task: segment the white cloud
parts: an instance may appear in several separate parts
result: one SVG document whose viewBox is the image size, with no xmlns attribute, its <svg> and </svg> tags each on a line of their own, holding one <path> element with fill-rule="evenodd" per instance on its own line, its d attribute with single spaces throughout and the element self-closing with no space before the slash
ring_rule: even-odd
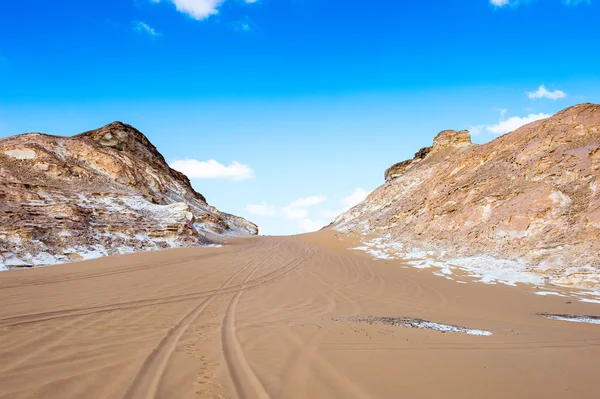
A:
<svg viewBox="0 0 600 399">
<path fill-rule="evenodd" d="M 191 179 L 197 178 L 200 179 L 217 179 L 219 178 L 240 181 L 238 180 L 243 180 L 252 179 L 254 176 L 254 171 L 247 165 L 234 161 L 228 166 L 223 165 L 215 160 L 201 161 L 193 159 L 185 159 L 181 160 L 175 160 L 169 165 L 174 169 L 183 173 Z"/>
<path fill-rule="evenodd" d="M 270 205 L 263 201 L 261 204 L 250 204 L 246 205 L 246 209 L 249 213 L 253 215 L 266 216 L 275 216 L 277 215 L 277 211 L 275 207 Z"/>
<path fill-rule="evenodd" d="M 468 129 L 471 135 L 473 136 L 477 136 L 481 134 L 485 130 L 488 125 L 482 124 L 478 125 L 470 126 Z"/>
<path fill-rule="evenodd" d="M 203 20 L 219 13 L 219 8 L 226 0 L 163 0 L 173 3 L 178 11 L 188 15 L 197 20 Z M 238 27 L 242 30 L 253 30 L 252 23 L 243 23 Z M 254 4 L 259 2 L 259 0 L 244 0 L 244 4 Z M 153 3 L 160 3 L 161 0 L 148 0 Z"/>
<path fill-rule="evenodd" d="M 491 133 L 499 135 L 507 133 L 515 130 L 522 126 L 532 122 L 550 117 L 552 115 L 541 113 L 536 114 L 530 114 L 525 117 L 520 117 L 516 116 L 503 120 L 496 124 L 487 126 L 486 129 Z"/>
<path fill-rule="evenodd" d="M 329 209 L 322 210 L 319 215 L 328 220 L 332 220 L 334 219 L 351 208 L 357 205 L 361 202 L 368 196 L 369 192 L 361 188 L 356 188 L 351 194 L 345 197 L 340 200 L 341 207 L 335 210 Z"/>
<path fill-rule="evenodd" d="M 285 217 L 292 220 L 306 218 L 308 215 L 308 211 L 305 209 L 289 207 L 284 207 L 282 211 Z"/>
<path fill-rule="evenodd" d="M 343 203 L 344 207 L 348 209 L 353 207 L 361 202 L 368 196 L 369 192 L 361 188 L 356 188 L 353 192 L 353 193 L 346 197 L 342 200 L 342 205 Z"/>
<path fill-rule="evenodd" d="M 489 0 L 490 4 L 497 8 L 501 8 L 505 6 L 509 6 L 516 7 L 520 5 L 520 3 L 527 3 L 530 1 L 526 0 Z M 562 0 L 563 3 L 568 6 L 575 6 L 583 3 L 587 4 L 591 4 L 591 0 Z"/>
<path fill-rule="evenodd" d="M 290 203 L 289 207 L 309 207 L 317 205 L 322 203 L 326 201 L 328 197 L 324 196 L 311 196 L 309 197 L 301 198 L 294 201 Z"/>
<path fill-rule="evenodd" d="M 298 226 L 305 232 L 312 232 L 317 231 L 321 229 L 326 225 L 321 222 L 306 218 L 304 219 L 303 219 L 298 222 Z"/>
<path fill-rule="evenodd" d="M 304 208 L 316 206 L 327 200 L 327 197 L 323 196 L 312 196 L 310 197 L 300 198 L 283 207 L 277 207 L 269 204 L 263 201 L 261 204 L 250 204 L 246 205 L 246 211 L 253 215 L 274 217 L 275 216 L 290 220 L 306 219 L 309 215 L 309 211 Z"/>
<path fill-rule="evenodd" d="M 361 188 L 356 188 L 349 196 L 340 199 L 338 210 L 328 210 L 318 206 L 325 203 L 328 199 L 325 195 L 317 195 L 299 198 L 291 202 L 284 206 L 274 206 L 264 202 L 257 204 L 248 204 L 245 209 L 250 215 L 266 217 L 271 217 L 271 223 L 263 220 L 263 224 L 267 224 L 270 226 L 275 226 L 276 231 L 295 232 L 310 232 L 319 230 L 330 223 L 334 218 L 348 209 L 362 201 L 368 195 L 367 191 Z"/>
<path fill-rule="evenodd" d="M 560 99 L 566 97 L 566 93 L 560 90 L 548 91 L 544 85 L 540 85 L 536 91 L 530 92 L 526 92 L 529 99 L 540 99 L 544 98 L 554 100 Z"/>
<path fill-rule="evenodd" d="M 218 13 L 218 7 L 222 4 L 224 0 L 167 0 L 174 4 L 177 10 L 182 13 L 186 14 L 197 20 L 202 20 Z M 158 3 L 162 0 L 149 0 L 152 2 Z"/>
<path fill-rule="evenodd" d="M 140 33 L 144 33 L 149 35 L 152 36 L 160 36 L 160 33 L 159 33 L 153 28 L 144 22 L 142 21 L 135 21 L 134 20 L 133 25 L 134 30 Z"/>
<path fill-rule="evenodd" d="M 249 23 L 245 22 L 240 22 L 240 23 L 236 25 L 236 29 L 240 31 L 247 32 L 253 31 Z"/>
<path fill-rule="evenodd" d="M 253 22 L 248 16 L 244 16 L 242 19 L 236 22 L 231 25 L 234 30 L 242 32 L 252 32 L 256 30 L 257 30 L 257 25 L 253 23 Z"/>
<path fill-rule="evenodd" d="M 494 124 L 482 124 L 469 127 L 469 131 L 472 135 L 476 136 L 484 132 L 484 130 L 490 133 L 498 135 L 504 134 L 515 130 L 522 126 L 532 122 L 550 117 L 551 115 L 543 113 L 534 114 L 530 114 L 524 117 L 520 117 L 516 116 L 505 119 L 507 109 L 498 109 L 500 113 L 500 119 L 498 123 Z"/>
<path fill-rule="evenodd" d="M 328 197 L 324 196 L 316 195 L 318 196 L 313 196 L 301 198 L 291 202 L 290 204 L 282 209 L 283 215 L 288 219 L 302 219 L 307 217 L 309 213 L 306 209 L 302 208 L 312 207 L 320 204 L 326 201 Z"/>
</svg>

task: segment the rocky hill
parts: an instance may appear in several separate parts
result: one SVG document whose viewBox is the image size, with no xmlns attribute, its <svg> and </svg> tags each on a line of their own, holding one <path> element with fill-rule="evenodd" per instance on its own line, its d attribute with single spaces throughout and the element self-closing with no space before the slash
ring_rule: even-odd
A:
<svg viewBox="0 0 600 399">
<path fill-rule="evenodd" d="M 413 159 L 392 166 L 385 174 L 386 182 L 369 195 L 365 201 L 337 218 L 332 227 L 338 231 L 356 233 L 378 238 L 380 242 L 401 244 L 403 251 L 420 250 L 433 254 L 457 257 L 488 255 L 517 262 L 531 272 L 545 277 L 551 282 L 564 285 L 595 286 L 600 282 L 600 105 L 582 104 L 564 110 L 549 118 L 529 124 L 483 145 L 472 145 L 468 131 L 444 131 L 436 137 L 432 146 L 419 151 Z"/>
<path fill-rule="evenodd" d="M 179 172 L 170 168 L 163 157 L 144 135 L 130 125 L 117 122 L 73 137 L 63 137 L 32 133 L 0 139 L 0 268 L 28 265 L 44 265 L 105 255 L 126 253 L 145 250 L 216 243 L 224 235 L 258 234 L 256 225 L 242 218 L 221 212 L 207 203 L 204 197 L 193 189 L 188 178 Z"/>
</svg>

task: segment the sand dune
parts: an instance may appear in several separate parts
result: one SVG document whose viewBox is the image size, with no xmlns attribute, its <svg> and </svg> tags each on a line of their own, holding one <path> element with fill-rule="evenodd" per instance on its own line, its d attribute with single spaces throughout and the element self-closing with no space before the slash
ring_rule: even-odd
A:
<svg viewBox="0 0 600 399">
<path fill-rule="evenodd" d="M 279 238 L 264 237 L 239 239 L 222 248 L 190 248 L 115 257 L 46 268 L 0 273 L 0 398 L 473 398 L 598 398 L 597 361 L 600 357 L 600 325 L 575 323 L 538 314 L 600 316 L 600 305 L 580 302 L 567 303 L 567 297 L 534 295 L 532 286 L 491 286 L 473 283 L 459 284 L 437 277 L 427 270 L 404 268 L 401 260 L 373 260 L 365 253 L 347 250 L 358 244 L 336 236 L 331 231 L 302 236 Z M 489 336 L 462 334 L 461 330 L 491 332 Z M 458 327 L 442 332 L 430 327 L 438 325 Z"/>
</svg>

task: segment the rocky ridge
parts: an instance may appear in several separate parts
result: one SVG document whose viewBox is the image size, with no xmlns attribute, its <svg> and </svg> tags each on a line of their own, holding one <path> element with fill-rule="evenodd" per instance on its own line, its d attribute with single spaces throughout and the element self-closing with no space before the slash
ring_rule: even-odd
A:
<svg viewBox="0 0 600 399">
<path fill-rule="evenodd" d="M 433 257 L 491 256 L 516 262 L 528 272 L 541 276 L 553 284 L 583 287 L 596 287 L 600 281 L 600 105 L 581 104 L 562 111 L 547 119 L 531 123 L 483 145 L 472 145 L 468 131 L 444 131 L 436 137 L 432 146 L 419 151 L 413 159 L 396 164 L 386 171 L 386 182 L 369 195 L 367 199 L 335 220 L 333 228 L 339 231 L 375 237 L 388 243 L 400 243 L 404 251 L 419 251 Z"/>
<path fill-rule="evenodd" d="M 0 268 L 52 264 L 101 256 L 155 249 L 219 243 L 223 235 L 258 234 L 257 226 L 242 218 L 222 212 L 207 204 L 205 198 L 193 189 L 188 178 L 183 174 L 170 168 L 164 158 L 142 133 L 131 126 L 119 121 L 73 137 L 64 137 L 32 133 L 0 139 Z"/>
</svg>

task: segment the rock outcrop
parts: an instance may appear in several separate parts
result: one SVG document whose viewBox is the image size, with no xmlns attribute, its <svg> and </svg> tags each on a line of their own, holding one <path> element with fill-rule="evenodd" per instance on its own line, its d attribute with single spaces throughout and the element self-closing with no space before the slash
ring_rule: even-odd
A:
<svg viewBox="0 0 600 399">
<path fill-rule="evenodd" d="M 547 119 L 534 122 L 483 145 L 472 145 L 467 131 L 444 131 L 435 138 L 433 146 L 419 151 L 414 159 L 395 165 L 386 172 L 386 182 L 367 197 L 365 201 L 337 218 L 333 225 L 333 229 L 380 237 L 391 242 L 399 242 L 410 248 L 418 248 L 439 253 L 452 253 L 455 257 L 486 255 L 525 262 L 529 270 L 547 277 L 551 282 L 564 285 L 595 286 L 600 280 L 600 105 L 581 104 L 562 111 Z"/>
<path fill-rule="evenodd" d="M 257 234 L 257 226 L 239 217 L 220 212 L 208 204 L 203 196 L 195 191 L 185 175 L 170 168 L 164 158 L 142 133 L 131 126 L 116 122 L 102 128 L 71 137 L 63 137 L 32 133 L 0 139 L 0 267 L 44 265 L 106 255 L 162 248 L 199 245 L 215 243 L 224 235 Z"/>
<path fill-rule="evenodd" d="M 385 173 L 385 178 L 386 182 L 401 175 L 427 157 L 430 161 L 433 158 L 439 160 L 451 153 L 456 154 L 472 146 L 470 134 L 467 130 L 458 131 L 452 130 L 446 130 L 439 133 L 434 139 L 432 146 L 420 149 L 415 155 L 413 159 L 404 161 L 396 164 L 387 169 Z M 438 154 L 434 158 L 433 154 Z M 443 154 L 441 157 L 439 154 Z"/>
</svg>

